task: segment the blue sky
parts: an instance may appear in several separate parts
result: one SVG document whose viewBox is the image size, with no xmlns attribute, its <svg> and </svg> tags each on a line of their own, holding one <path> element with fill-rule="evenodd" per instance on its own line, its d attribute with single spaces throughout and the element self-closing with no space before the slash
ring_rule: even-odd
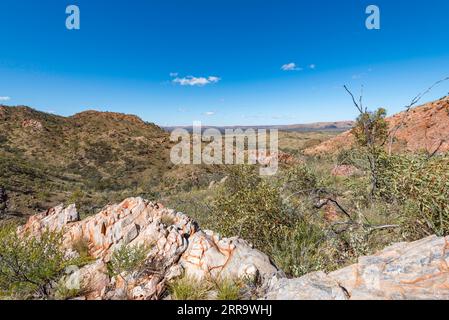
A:
<svg viewBox="0 0 449 320">
<path fill-rule="evenodd" d="M 2 0 L 0 4 L 0 101 L 9 105 L 28 105 L 43 111 L 64 115 L 70 115 L 88 109 L 137 114 L 145 120 L 162 125 L 189 125 L 196 119 L 210 125 L 230 125 L 285 124 L 354 119 L 356 113 L 341 85 L 347 84 L 357 91 L 363 83 L 366 103 L 373 107 L 385 106 L 391 114 L 400 111 L 414 96 L 437 80 L 449 75 L 449 2 L 445 0 L 375 0 L 371 1 L 341 0 L 290 1 L 286 0 L 140 0 L 116 1 L 96 0 L 48 1 Z M 81 9 L 81 30 L 70 31 L 65 28 L 65 8 L 72 3 Z M 381 30 L 366 30 L 365 25 L 365 8 L 371 3 L 381 8 Z M 449 92 L 449 83 L 445 83 L 426 96 L 425 101 L 440 98 Z"/>
</svg>

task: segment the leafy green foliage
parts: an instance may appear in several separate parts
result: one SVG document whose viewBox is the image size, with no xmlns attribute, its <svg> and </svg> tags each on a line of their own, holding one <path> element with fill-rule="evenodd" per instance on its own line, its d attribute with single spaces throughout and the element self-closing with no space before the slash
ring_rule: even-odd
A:
<svg viewBox="0 0 449 320">
<path fill-rule="evenodd" d="M 217 300 L 232 301 L 241 299 L 241 284 L 235 281 L 228 279 L 220 279 L 215 281 L 209 280 L 200 280 L 187 276 L 183 276 L 183 277 L 176 279 L 169 284 L 169 291 L 170 295 L 173 300 Z"/>
<path fill-rule="evenodd" d="M 149 247 L 146 245 L 140 245 L 132 246 L 128 245 L 124 245 L 119 248 L 115 250 L 108 265 L 108 269 L 111 276 L 119 276 L 124 273 L 130 273 L 136 271 L 144 265 L 146 259 L 149 252 Z"/>
<path fill-rule="evenodd" d="M 38 239 L 29 235 L 19 236 L 16 232 L 16 226 L 12 224 L 7 224 L 0 228 L 0 292 L 5 295 L 27 298 L 34 296 L 38 296 L 44 298 L 49 294 L 48 290 L 48 286 L 51 281 L 56 279 L 67 266 L 74 264 L 74 261 L 64 258 L 64 252 L 61 247 L 62 238 L 59 234 L 50 232 L 44 232 Z"/>
<path fill-rule="evenodd" d="M 388 125 L 385 119 L 387 113 L 384 108 L 380 108 L 373 112 L 366 111 L 360 114 L 358 118 L 356 119 L 356 123 L 352 131 L 357 141 L 360 146 L 368 147 L 377 146 L 383 144 L 388 134 Z"/>
<path fill-rule="evenodd" d="M 175 280 L 169 285 L 169 290 L 172 300 L 205 300 L 209 297 L 210 292 L 213 288 L 212 284 L 206 281 L 200 281 L 196 279 L 189 277 L 185 276 Z"/>
<path fill-rule="evenodd" d="M 56 284 L 54 290 L 53 297 L 58 300 L 67 300 L 81 296 L 88 291 L 81 287 L 79 288 L 68 288 L 67 285 L 66 280 L 63 276 Z"/>
<path fill-rule="evenodd" d="M 395 201 L 405 205 L 404 219 L 413 238 L 418 238 L 425 235 L 434 234 L 441 236 L 449 234 L 449 154 L 429 158 L 425 155 L 403 155 L 385 156 L 380 160 L 379 191 L 380 196 L 389 201 Z"/>
<path fill-rule="evenodd" d="M 320 227 L 310 221 L 301 220 L 296 224 L 295 228 L 286 231 L 282 238 L 278 239 L 273 243 L 272 256 L 277 266 L 281 268 L 286 273 L 295 277 L 299 277 L 307 273 L 325 269 L 325 256 L 323 246 L 326 241 L 325 235 Z"/>
<path fill-rule="evenodd" d="M 277 187 L 269 182 L 259 177 L 252 167 L 248 167 L 243 166 L 233 168 L 228 179 L 224 185 L 214 204 L 214 209 L 216 213 L 216 222 L 215 229 L 227 236 L 233 236 L 237 235 L 249 241 L 262 250 L 267 249 L 272 241 L 276 238 L 281 237 L 284 232 L 285 228 L 292 226 L 294 218 L 285 212 L 286 208 Z"/>
<path fill-rule="evenodd" d="M 360 114 L 356 121 L 356 124 L 352 131 L 359 145 L 365 153 L 368 161 L 371 181 L 371 186 L 370 197 L 372 198 L 378 186 L 378 167 L 377 167 L 379 159 L 384 152 L 383 146 L 388 136 L 388 125 L 385 119 L 386 117 L 386 110 L 380 107 L 377 111 L 371 112 L 366 110 Z"/>
<path fill-rule="evenodd" d="M 231 301 L 240 300 L 241 298 L 241 289 L 240 285 L 236 282 L 231 280 L 221 280 L 217 285 L 217 293 L 216 300 Z"/>
<path fill-rule="evenodd" d="M 4 120 L 0 122 L 0 183 L 10 192 L 11 214 L 33 214 L 66 202 L 69 197 L 82 203 L 77 203 L 80 214 L 89 215 L 110 202 L 118 202 L 123 200 L 125 194 L 134 196 L 160 191 L 159 185 L 170 168 L 169 153 L 171 144 L 168 133 L 154 125 L 146 123 L 136 117 L 113 113 L 85 112 L 67 118 L 43 113 L 24 107 L 1 107 Z M 23 123 L 31 120 L 41 124 L 41 129 L 37 130 L 27 127 L 23 127 Z"/>
</svg>

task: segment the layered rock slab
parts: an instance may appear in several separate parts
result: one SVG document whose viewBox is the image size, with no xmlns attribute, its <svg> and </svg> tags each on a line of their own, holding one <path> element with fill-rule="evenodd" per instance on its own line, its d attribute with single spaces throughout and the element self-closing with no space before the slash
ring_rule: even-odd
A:
<svg viewBox="0 0 449 320">
<path fill-rule="evenodd" d="M 323 299 L 330 300 L 406 300 L 439 299 L 449 300 L 449 238 L 432 236 L 412 243 L 397 243 L 372 256 L 361 257 L 356 264 L 328 274 L 322 272 L 310 274 L 298 279 L 280 279 L 274 278 L 269 285 L 264 298 L 269 299 L 304 300 L 319 300 Z"/>
<path fill-rule="evenodd" d="M 165 208 L 160 204 L 149 202 L 141 198 L 130 198 L 117 205 L 108 206 L 96 215 L 81 221 L 74 205 L 65 208 L 60 206 L 30 218 L 26 225 L 19 228 L 19 232 L 38 236 L 46 230 L 62 232 L 64 248 L 69 251 L 79 242 L 87 243 L 90 254 L 96 261 L 80 270 L 80 275 L 90 275 L 81 281 L 91 290 L 88 297 L 92 299 L 158 299 L 164 291 L 168 280 L 183 274 L 199 279 L 218 278 L 240 278 L 244 277 L 257 278 L 267 278 L 279 271 L 266 255 L 255 249 L 244 240 L 237 238 L 224 239 L 210 231 L 201 231 L 197 223 L 184 214 Z M 106 274 L 106 266 L 115 250 L 124 245 L 145 245 L 151 248 L 147 258 L 147 263 L 159 267 L 156 272 L 141 272 L 124 278 L 110 279 Z"/>
</svg>

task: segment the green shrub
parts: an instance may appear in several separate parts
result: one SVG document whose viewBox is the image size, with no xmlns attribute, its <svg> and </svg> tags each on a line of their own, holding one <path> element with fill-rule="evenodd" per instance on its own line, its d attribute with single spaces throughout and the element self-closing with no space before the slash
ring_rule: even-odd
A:
<svg viewBox="0 0 449 320">
<path fill-rule="evenodd" d="M 368 171 L 369 169 L 369 164 L 366 157 L 365 153 L 359 148 L 352 148 L 350 149 L 345 149 L 341 151 L 335 156 L 335 160 L 338 165 L 351 165 L 356 167 L 364 171 Z"/>
<path fill-rule="evenodd" d="M 388 124 L 385 119 L 387 114 L 387 112 L 384 108 L 380 108 L 373 112 L 369 111 L 365 111 L 360 114 L 356 120 L 355 127 L 351 130 L 356 139 L 357 143 L 361 146 L 365 146 L 369 147 L 377 145 L 381 145 L 385 140 L 388 134 Z"/>
<path fill-rule="evenodd" d="M 53 297 L 58 300 L 68 300 L 74 298 L 79 297 L 86 293 L 86 292 L 87 291 L 82 288 L 68 288 L 67 286 L 66 279 L 62 278 L 56 283 L 55 287 Z"/>
<path fill-rule="evenodd" d="M 215 281 L 209 280 L 200 280 L 186 276 L 174 280 L 168 286 L 170 295 L 173 300 L 206 300 L 210 299 L 228 301 L 241 300 L 241 287 L 238 282 L 227 279 L 223 279 Z"/>
<path fill-rule="evenodd" d="M 302 164 L 289 169 L 282 173 L 281 181 L 283 185 L 284 190 L 290 190 L 293 192 L 298 192 L 303 191 L 305 193 L 318 187 L 319 183 L 318 178 L 316 174 L 310 167 L 305 164 Z"/>
<path fill-rule="evenodd" d="M 50 282 L 58 278 L 65 268 L 70 265 L 74 264 L 74 261 L 66 259 L 62 247 L 62 239 L 60 234 L 49 232 L 45 232 L 38 238 L 29 235 L 19 236 L 16 232 L 16 226 L 11 224 L 0 227 L 0 289 L 1 295 L 23 298 L 30 298 L 33 296 L 44 298 L 49 295 L 49 286 Z"/>
<path fill-rule="evenodd" d="M 124 245 L 119 248 L 115 250 L 108 265 L 109 272 L 112 277 L 119 276 L 124 273 L 130 273 L 136 271 L 144 265 L 146 259 L 149 252 L 149 247 L 145 245 L 140 245 L 132 246 L 128 245 Z"/>
<path fill-rule="evenodd" d="M 240 286 L 234 281 L 228 280 L 221 280 L 217 285 L 217 294 L 216 298 L 217 300 L 230 301 L 240 300 L 241 298 L 241 293 L 240 295 L 241 290 Z"/>
<path fill-rule="evenodd" d="M 272 257 L 277 266 L 281 268 L 288 276 L 299 277 L 307 273 L 324 269 L 324 258 L 323 245 L 326 240 L 325 235 L 319 227 L 313 223 L 302 220 L 296 224 L 295 228 L 287 231 L 282 238 L 276 240 L 272 246 Z"/>
<path fill-rule="evenodd" d="M 390 202 L 395 201 L 405 206 L 404 220 L 412 238 L 418 238 L 430 234 L 436 234 L 440 236 L 449 234 L 449 154 L 429 158 L 427 155 L 398 155 L 381 158 L 379 173 L 379 195 L 383 198 Z"/>
<path fill-rule="evenodd" d="M 225 183 L 218 195 L 213 205 L 216 219 L 214 228 L 226 236 L 239 236 L 249 241 L 263 251 L 268 249 L 273 240 L 281 237 L 284 233 L 286 228 L 291 227 L 294 223 L 294 218 L 288 212 L 277 186 L 266 180 L 261 179 L 252 168 L 242 167 L 236 167 L 229 178 Z"/>
<path fill-rule="evenodd" d="M 204 300 L 208 299 L 210 293 L 213 288 L 212 284 L 206 281 L 200 281 L 196 279 L 189 277 L 185 276 L 175 280 L 169 285 L 169 290 L 172 300 Z"/>
</svg>

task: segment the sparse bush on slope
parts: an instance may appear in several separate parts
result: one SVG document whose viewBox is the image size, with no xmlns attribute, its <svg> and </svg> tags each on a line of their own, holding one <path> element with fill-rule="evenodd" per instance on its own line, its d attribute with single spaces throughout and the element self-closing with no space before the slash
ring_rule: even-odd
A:
<svg viewBox="0 0 449 320">
<path fill-rule="evenodd" d="M 24 299 L 33 298 L 47 298 L 50 294 L 50 285 L 51 281 L 57 280 L 67 266 L 76 264 L 76 261 L 66 258 L 61 247 L 62 239 L 60 234 L 49 232 L 45 232 L 38 238 L 33 237 L 28 235 L 20 236 L 16 233 L 17 226 L 13 224 L 5 224 L 0 227 L 0 296 L 5 296 Z"/>
<path fill-rule="evenodd" d="M 285 229 L 293 227 L 296 219 L 289 214 L 277 187 L 269 181 L 260 178 L 254 168 L 247 166 L 241 166 L 230 169 L 229 179 L 227 180 L 213 205 L 216 218 L 214 228 L 226 236 L 234 236 L 238 235 L 252 243 L 258 248 L 262 250 L 267 250 L 274 239 L 282 237 L 285 233 Z"/>
<path fill-rule="evenodd" d="M 403 217 L 405 226 L 410 237 L 414 239 L 431 234 L 436 234 L 440 236 L 449 234 L 449 154 L 429 158 L 427 155 L 403 155 L 385 156 L 380 163 L 379 186 L 379 194 L 384 200 L 398 202 L 404 206 L 404 212 Z"/>
</svg>

